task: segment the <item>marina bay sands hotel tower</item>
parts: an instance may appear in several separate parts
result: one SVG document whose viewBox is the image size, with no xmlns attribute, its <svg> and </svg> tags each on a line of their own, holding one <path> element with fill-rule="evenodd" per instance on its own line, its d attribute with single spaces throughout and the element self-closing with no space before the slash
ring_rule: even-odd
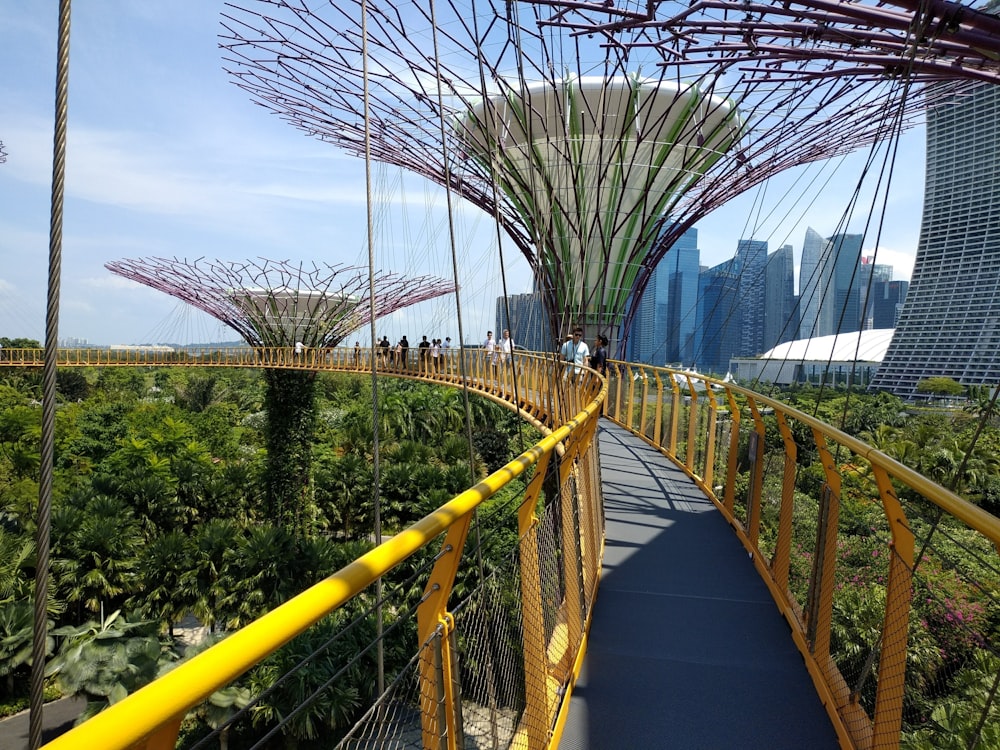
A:
<svg viewBox="0 0 1000 750">
<path fill-rule="evenodd" d="M 927 146 L 925 196 L 921 229 L 910 288 L 893 338 L 871 387 L 906 397 L 913 395 L 920 380 L 938 376 L 949 377 L 965 385 L 1000 383 L 1000 124 L 1000 86 L 981 82 L 935 98 L 927 113 Z"/>
</svg>

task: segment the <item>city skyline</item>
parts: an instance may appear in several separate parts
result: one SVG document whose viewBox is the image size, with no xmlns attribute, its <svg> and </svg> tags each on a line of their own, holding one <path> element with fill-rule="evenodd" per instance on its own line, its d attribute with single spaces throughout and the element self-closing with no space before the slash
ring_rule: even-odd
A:
<svg viewBox="0 0 1000 750">
<path fill-rule="evenodd" d="M 363 164 L 297 131 L 256 105 L 227 78 L 218 45 L 220 3 L 187 2 L 167 8 L 114 2 L 79 4 L 74 8 L 70 60 L 67 170 L 60 338 L 85 339 L 94 344 L 212 341 L 229 338 L 213 320 L 104 271 L 104 263 L 126 257 L 151 255 L 240 260 L 265 257 L 367 264 Z M 0 336 L 43 337 L 47 271 L 52 118 L 57 17 L 55 7 L 26 3 L 8 13 L 0 33 L 0 64 L 19 73 L 0 82 L 4 111 L 0 133 L 8 159 L 0 171 Z M 825 235 L 834 234 L 853 187 L 861 154 L 848 158 L 835 176 L 833 164 L 818 164 L 775 179 L 697 223 L 703 260 L 715 264 L 733 256 L 736 240 L 753 237 L 779 247 L 810 225 Z M 398 170 L 375 167 L 373 177 L 383 199 L 376 212 L 376 267 L 406 274 L 452 275 L 444 192 Z M 464 337 L 474 341 L 491 325 L 495 296 L 529 292 L 532 278 L 517 250 L 498 242 L 490 216 L 460 203 L 455 209 Z M 866 253 L 879 244 L 879 261 L 893 264 L 902 279 L 915 251 L 922 197 L 922 133 L 906 134 L 908 176 L 896 179 L 884 233 L 866 240 Z M 395 314 L 380 325 L 390 335 L 459 335 L 454 299 Z"/>
</svg>

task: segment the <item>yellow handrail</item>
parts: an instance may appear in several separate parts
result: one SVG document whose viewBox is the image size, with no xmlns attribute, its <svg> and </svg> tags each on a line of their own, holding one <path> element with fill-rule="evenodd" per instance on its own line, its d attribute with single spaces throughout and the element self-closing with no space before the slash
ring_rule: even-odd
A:
<svg viewBox="0 0 1000 750">
<path fill-rule="evenodd" d="M 565 391 L 553 399 L 535 378 L 564 383 L 557 376 L 559 364 L 551 358 L 517 356 L 514 361 L 534 359 L 533 375 L 521 383 L 523 393 L 537 396 L 532 409 L 544 412 L 545 419 L 531 418 L 545 430 L 543 423 L 557 417 L 562 401 L 584 399 L 586 406 L 500 470 L 334 574 L 45 746 L 47 750 L 87 748 L 173 748 L 182 718 L 192 708 L 368 587 L 376 580 L 465 519 L 495 493 L 540 463 L 543 467 L 563 452 L 560 486 L 564 500 L 577 492 L 566 484 L 572 473 L 587 490 L 588 496 L 577 500 L 589 510 L 577 516 L 582 526 L 574 528 L 567 513 L 562 524 L 567 534 L 586 535 L 580 542 L 588 554 L 584 561 L 586 590 L 568 595 L 555 616 L 567 622 L 576 635 L 557 660 L 576 665 L 553 686 L 551 664 L 525 664 L 527 688 L 541 690 L 546 708 L 534 724 L 523 726 L 524 736 L 538 738 L 547 743 L 558 713 L 566 708 L 579 665 L 604 548 L 593 539 L 601 501 L 596 458 L 590 448 L 607 390 L 605 380 L 591 371 L 575 381 L 573 399 Z M 534 512 L 545 473 L 537 473 L 526 489 L 519 521 L 522 545 L 536 545 Z M 418 611 L 419 621 L 435 623 L 449 618 L 447 608 L 450 590 L 437 590 L 438 581 L 432 572 L 427 599 Z M 499 387 L 478 351 L 467 351 L 469 369 L 480 374 L 468 379 L 471 386 L 497 400 Z M 552 647 L 541 628 L 529 633 L 526 627 L 525 638 L 538 643 L 532 653 L 550 654 Z M 293 352 L 267 352 L 265 359 L 285 366 L 296 367 Z M 455 379 L 455 371 L 419 372 L 414 368 L 410 376 L 433 380 Z M 345 366 L 342 357 L 309 360 L 311 366 L 332 369 Z M 525 620 L 543 621 L 552 618 L 525 601 Z M 433 735 L 436 726 L 432 716 L 425 725 L 425 737 Z M 226 358 L 230 367 L 237 358 L 231 354 Z M 242 360 L 259 364 L 259 358 Z M 422 675 L 422 682 L 434 677 Z"/>
<path fill-rule="evenodd" d="M 439 369 L 377 362 L 379 373 L 468 387 L 513 409 L 549 435 L 499 471 L 342 570 L 46 747 L 170 748 L 184 713 L 450 528 L 419 616 L 421 643 L 458 627 L 446 608 L 470 512 L 534 466 L 518 515 L 521 560 L 533 563 L 521 570 L 525 696 L 528 704 L 511 744 L 539 749 L 556 742 L 582 656 L 603 553 L 600 485 L 592 443 L 602 405 L 608 417 L 659 448 L 696 482 L 732 525 L 786 620 L 844 748 L 889 750 L 900 744 L 908 684 L 905 678 L 915 587 L 922 584 L 916 548 L 927 558 L 938 554 L 930 531 L 916 539 L 911 506 L 898 497 L 899 487 L 915 493 L 989 544 L 992 555 L 1000 548 L 1000 520 L 860 440 L 779 401 L 738 386 L 691 373 L 611 361 L 607 383 L 591 371 L 574 383 L 560 377 L 559 363 L 551 356 L 517 354 L 511 370 L 495 372 L 480 350 L 451 351 Z M 865 667 L 846 674 L 836 660 L 832 625 L 841 592 L 835 578 L 842 543 L 841 506 L 848 475 L 854 489 L 882 507 L 886 556 L 882 624 Z M 194 356 L 189 353 L 111 356 L 98 350 L 60 352 L 60 363 L 68 366 L 165 365 L 277 367 L 366 372 L 377 353 L 347 349 L 296 354 L 290 349 L 253 350 L 244 348 Z M 536 509 L 549 466 L 556 466 L 560 501 L 551 505 L 561 517 L 560 581 L 581 581 L 580 589 L 565 592 L 555 611 L 542 595 L 542 576 L 533 564 L 542 555 Z M 425 744 L 447 746 L 459 724 L 454 696 L 442 678 L 455 679 L 448 643 L 441 639 L 440 654 L 420 667 L 421 695 L 440 707 L 422 718 Z M 813 448 L 818 456 L 824 484 L 805 507 L 796 483 L 803 451 Z M 5 350 L 0 365 L 23 366 L 42 362 L 37 350 Z M 811 560 L 808 575 L 793 564 L 797 554 Z M 744 454 L 748 464 L 745 484 L 737 471 Z M 803 551 L 802 513 L 811 535 Z M 569 418 L 575 404 L 587 405 Z"/>
<path fill-rule="evenodd" d="M 912 615 L 914 575 L 921 561 L 915 560 L 914 530 L 895 487 L 905 487 L 925 499 L 1000 551 L 1000 520 L 864 442 L 781 402 L 735 385 L 693 373 L 613 361 L 609 365 L 612 392 L 621 392 L 621 380 L 629 380 L 626 404 L 610 399 L 606 416 L 658 448 L 690 476 L 715 503 L 734 528 L 790 626 L 795 641 L 845 748 L 897 748 L 900 742 L 906 689 L 908 626 Z M 839 594 L 834 578 L 841 544 L 845 544 L 839 521 L 844 474 L 857 474 L 864 465 L 870 466 L 874 481 L 865 485 L 884 513 L 889 563 L 885 580 L 875 583 L 886 590 L 882 628 L 868 661 L 871 673 L 844 675 L 831 654 L 833 610 Z M 796 443 L 789 425 L 801 424 L 820 457 L 825 482 L 817 500 L 817 515 L 811 519 L 817 530 L 805 600 L 792 592 L 789 570 L 796 523 L 795 474 L 802 445 Z M 643 395 L 642 409 L 655 408 L 653 419 L 633 419 L 633 381 L 666 378 L 674 388 L 674 398 L 648 405 Z M 659 437 L 663 410 L 669 409 L 672 423 L 677 425 L 678 385 L 685 394 L 684 408 L 689 410 L 687 441 Z M 729 465 L 724 485 L 714 486 L 716 439 L 729 436 L 729 446 L 719 443 Z M 698 392 L 709 394 L 711 436 L 699 431 L 695 413 L 705 402 Z M 745 451 L 748 474 L 744 496 L 737 486 L 737 463 Z M 729 408 L 729 420 L 720 428 L 715 404 L 723 394 Z M 761 538 L 762 514 L 772 513 L 766 549 Z M 874 683 L 874 697 L 864 706 L 858 697 L 870 680 Z M 705 445 L 703 461 L 695 466 L 693 453 L 696 442 Z M 773 467 L 775 474 L 765 501 L 765 473 Z M 925 555 L 935 554 L 930 531 L 925 540 Z M 769 451 L 780 444 L 782 453 L 771 460 Z M 650 433 L 641 429 L 649 420 L 658 426 Z M 765 411 L 774 414 L 773 429 L 764 418 Z M 851 455 L 849 461 L 834 456 L 835 450 Z M 750 420 L 740 419 L 743 403 Z M 682 458 L 675 453 L 681 447 L 685 452 Z"/>
</svg>

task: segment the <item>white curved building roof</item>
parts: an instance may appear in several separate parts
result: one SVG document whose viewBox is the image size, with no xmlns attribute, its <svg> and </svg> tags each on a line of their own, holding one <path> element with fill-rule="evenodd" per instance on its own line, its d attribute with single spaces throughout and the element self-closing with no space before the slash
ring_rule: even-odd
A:
<svg viewBox="0 0 1000 750">
<path fill-rule="evenodd" d="M 887 350 L 895 329 L 873 329 L 863 331 L 831 335 L 782 343 L 761 355 L 761 359 L 767 359 L 800 362 L 810 361 L 831 362 L 881 362 Z"/>
</svg>

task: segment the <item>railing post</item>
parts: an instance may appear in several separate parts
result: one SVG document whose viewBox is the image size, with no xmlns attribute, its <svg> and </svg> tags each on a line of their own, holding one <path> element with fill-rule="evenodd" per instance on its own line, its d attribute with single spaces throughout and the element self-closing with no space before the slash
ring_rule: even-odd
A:
<svg viewBox="0 0 1000 750">
<path fill-rule="evenodd" d="M 662 424 L 663 398 L 663 383 L 658 370 L 654 370 L 654 375 L 656 382 L 656 406 L 654 426 L 653 442 L 657 446 L 661 446 Z"/>
<path fill-rule="evenodd" d="M 734 395 L 731 389 L 727 388 L 726 390 L 730 411 L 731 430 L 728 454 L 727 473 L 723 502 L 724 506 L 732 515 L 735 509 L 735 483 L 737 462 L 739 449 L 741 414 Z"/>
<path fill-rule="evenodd" d="M 672 374 L 669 378 L 672 391 L 671 408 L 668 451 L 671 456 L 676 457 L 679 418 L 680 398 L 680 390 L 676 379 Z"/>
<path fill-rule="evenodd" d="M 640 435 L 647 436 L 647 422 L 646 411 L 649 389 L 648 376 L 644 368 L 641 369 L 642 377 L 642 385 L 640 401 L 639 418 Z"/>
<path fill-rule="evenodd" d="M 771 563 L 773 576 L 782 594 L 787 595 L 788 588 L 793 525 L 794 493 L 796 473 L 797 447 L 784 414 L 780 412 L 776 412 L 779 431 L 784 445 L 784 465 L 781 502 L 779 514 L 777 541 Z"/>
<path fill-rule="evenodd" d="M 635 407 L 635 376 L 632 371 L 631 367 L 627 365 L 628 382 L 627 411 L 627 416 L 625 424 L 627 429 L 632 430 Z"/>
<path fill-rule="evenodd" d="M 698 406 L 698 398 L 692 378 L 688 375 L 686 378 L 688 383 L 689 393 L 689 401 L 688 432 L 685 464 L 688 470 L 693 473 L 695 468 L 694 463 L 696 449 L 696 445 Z"/>
<path fill-rule="evenodd" d="M 542 592 L 538 534 L 538 521 L 535 510 L 550 462 L 550 454 L 546 454 L 539 463 L 526 491 L 518 515 L 520 543 L 522 620 L 523 655 L 525 679 L 525 718 L 522 723 L 526 736 L 526 750 L 539 750 L 547 746 L 551 712 L 549 707 L 548 674 L 548 661 Z"/>
<path fill-rule="evenodd" d="M 623 387 L 623 380 L 622 373 L 624 365 L 620 363 L 615 365 L 616 379 L 615 391 L 614 410 L 613 417 L 621 423 L 621 399 Z"/>
<path fill-rule="evenodd" d="M 711 490 L 714 478 L 714 470 L 718 404 L 711 385 L 707 384 L 706 392 L 709 400 L 709 413 L 706 434 L 705 460 L 702 472 L 703 485 Z"/>
<path fill-rule="evenodd" d="M 467 514 L 448 527 L 441 553 L 434 565 L 424 592 L 424 598 L 417 610 L 417 625 L 418 643 L 422 649 L 435 637 L 440 638 L 440 629 L 446 634 L 454 625 L 454 620 L 446 611 L 448 600 L 454 583 L 473 514 Z M 446 730 L 449 737 L 454 737 L 457 721 L 456 707 L 451 701 L 451 691 L 439 683 L 436 667 L 425 659 L 420 659 L 420 692 L 422 735 L 425 748 L 441 747 L 437 738 Z M 442 689 L 447 700 L 442 708 L 435 707 Z M 445 726 L 439 726 L 440 710 L 444 710 Z M 446 644 L 439 647 L 447 650 Z"/>
<path fill-rule="evenodd" d="M 890 480 L 884 469 L 873 465 L 873 471 L 892 536 L 888 580 L 886 584 L 886 604 L 882 633 L 873 727 L 873 749 L 880 750 L 898 747 L 902 721 L 909 623 L 912 595 L 912 580 L 914 560 L 914 535 Z"/>
<path fill-rule="evenodd" d="M 814 437 L 827 480 L 821 493 L 816 546 L 814 550 L 813 567 L 810 583 L 810 605 L 808 613 L 807 630 L 811 648 L 815 657 L 822 662 L 829 660 L 830 632 L 836 558 L 836 540 L 839 522 L 839 499 L 841 488 L 841 480 L 831 453 L 827 447 L 824 434 L 814 427 Z"/>
<path fill-rule="evenodd" d="M 761 508 L 761 501 L 763 486 L 763 463 L 765 444 L 765 428 L 762 417 L 754 399 L 748 399 L 748 403 L 754 422 L 754 431 L 749 435 L 748 455 L 750 462 L 750 483 L 748 488 L 747 527 L 747 535 L 754 549 L 758 549 Z"/>
</svg>

